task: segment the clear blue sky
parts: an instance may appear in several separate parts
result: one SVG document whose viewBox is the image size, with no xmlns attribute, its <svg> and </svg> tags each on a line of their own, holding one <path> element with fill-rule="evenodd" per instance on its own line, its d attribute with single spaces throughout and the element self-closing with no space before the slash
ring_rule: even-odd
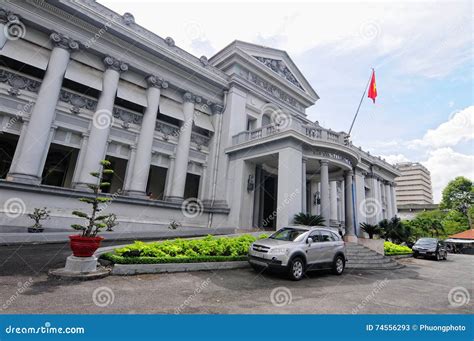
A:
<svg viewBox="0 0 474 341">
<path fill-rule="evenodd" d="M 318 120 L 324 127 L 347 131 L 373 66 L 376 71 L 378 95 L 375 106 L 370 99 L 365 99 L 352 134 L 354 144 L 359 145 L 375 154 L 385 156 L 389 162 L 406 161 L 420 161 L 431 170 L 435 200 L 439 200 L 442 188 L 455 176 L 464 175 L 474 179 L 473 128 L 474 113 L 473 98 L 473 10 L 471 1 L 378 1 L 356 2 L 345 1 L 287 2 L 196 2 L 183 2 L 98 0 L 120 14 L 131 12 L 138 23 L 163 37 L 172 36 L 177 45 L 198 56 L 211 56 L 232 41 L 237 39 L 286 50 L 322 99 L 306 112 L 312 120 Z"/>
</svg>

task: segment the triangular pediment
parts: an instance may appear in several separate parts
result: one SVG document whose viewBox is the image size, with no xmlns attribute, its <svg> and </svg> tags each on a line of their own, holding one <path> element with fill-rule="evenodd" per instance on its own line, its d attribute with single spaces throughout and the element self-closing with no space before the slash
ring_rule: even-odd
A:
<svg viewBox="0 0 474 341">
<path fill-rule="evenodd" d="M 293 73 L 290 70 L 286 64 L 282 59 L 277 59 L 266 57 L 261 56 L 253 55 L 254 58 L 270 69 L 281 77 L 285 79 L 297 87 L 304 91 L 304 89 Z"/>
</svg>

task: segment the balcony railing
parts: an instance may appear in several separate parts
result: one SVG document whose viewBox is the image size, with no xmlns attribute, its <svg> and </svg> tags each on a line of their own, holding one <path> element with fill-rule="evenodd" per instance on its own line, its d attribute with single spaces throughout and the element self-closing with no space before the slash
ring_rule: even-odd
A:
<svg viewBox="0 0 474 341">
<path fill-rule="evenodd" d="M 318 125 L 303 124 L 292 120 L 279 125 L 275 124 L 266 125 L 260 128 L 241 132 L 236 135 L 234 135 L 232 139 L 233 145 L 237 145 L 246 142 L 260 139 L 287 131 L 296 131 L 314 140 L 319 140 L 342 144 L 344 146 L 346 133 L 340 133 L 327 129 L 323 128 Z"/>
</svg>

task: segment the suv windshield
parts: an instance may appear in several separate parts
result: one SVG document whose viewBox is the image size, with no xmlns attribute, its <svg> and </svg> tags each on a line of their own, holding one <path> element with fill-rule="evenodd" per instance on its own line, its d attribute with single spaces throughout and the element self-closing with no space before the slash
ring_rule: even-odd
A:
<svg viewBox="0 0 474 341">
<path fill-rule="evenodd" d="M 285 241 L 296 241 L 296 239 L 308 231 L 304 229 L 288 228 L 282 228 L 270 236 L 269 238 L 272 239 L 280 240 Z"/>
<path fill-rule="evenodd" d="M 437 239 L 433 238 L 421 238 L 414 244 L 417 245 L 432 245 L 437 243 Z"/>
</svg>

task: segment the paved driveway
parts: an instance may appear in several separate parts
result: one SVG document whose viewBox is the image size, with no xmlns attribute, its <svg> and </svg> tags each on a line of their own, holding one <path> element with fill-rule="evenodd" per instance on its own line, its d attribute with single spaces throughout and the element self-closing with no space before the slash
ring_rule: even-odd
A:
<svg viewBox="0 0 474 341">
<path fill-rule="evenodd" d="M 60 245 L 48 246 L 43 245 L 34 250 L 26 246 L 22 253 L 12 257 L 5 263 L 5 249 L 1 247 L 0 254 L 3 265 L 0 269 L 0 313 L 7 313 L 293 313 L 362 313 L 473 313 L 473 283 L 474 278 L 472 263 L 474 255 L 450 255 L 448 261 L 439 262 L 412 258 L 403 260 L 406 267 L 393 271 L 347 271 L 341 276 L 334 276 L 326 272 L 316 272 L 300 282 L 293 282 L 274 275 L 258 274 L 250 269 L 132 276 L 128 277 L 111 276 L 99 280 L 83 282 L 72 282 L 49 279 L 44 271 L 49 267 L 61 265 L 69 251 L 62 249 Z"/>
</svg>

